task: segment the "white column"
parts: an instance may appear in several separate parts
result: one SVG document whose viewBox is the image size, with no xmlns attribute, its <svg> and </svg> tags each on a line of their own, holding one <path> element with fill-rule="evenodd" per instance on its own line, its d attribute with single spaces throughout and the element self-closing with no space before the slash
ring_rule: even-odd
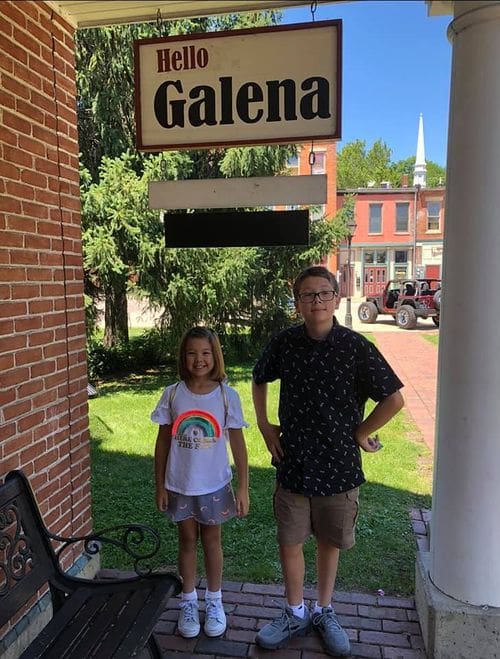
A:
<svg viewBox="0 0 500 659">
<path fill-rule="evenodd" d="M 470 604 L 500 607 L 500 2 L 475 1 L 454 2 L 455 17 L 449 31 L 453 49 L 448 159 L 442 319 L 440 334 L 437 439 L 431 536 L 431 579 L 438 588 L 451 597 Z"/>
</svg>

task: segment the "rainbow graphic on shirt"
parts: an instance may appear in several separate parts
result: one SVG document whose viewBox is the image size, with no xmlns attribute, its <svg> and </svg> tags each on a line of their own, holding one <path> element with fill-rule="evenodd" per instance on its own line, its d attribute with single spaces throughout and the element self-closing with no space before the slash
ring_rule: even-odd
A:
<svg viewBox="0 0 500 659">
<path fill-rule="evenodd" d="M 176 440 L 180 447 L 194 449 L 209 448 L 221 437 L 221 428 L 217 419 L 210 413 L 200 410 L 189 410 L 178 416 L 175 420 L 172 429 L 172 435 Z"/>
</svg>

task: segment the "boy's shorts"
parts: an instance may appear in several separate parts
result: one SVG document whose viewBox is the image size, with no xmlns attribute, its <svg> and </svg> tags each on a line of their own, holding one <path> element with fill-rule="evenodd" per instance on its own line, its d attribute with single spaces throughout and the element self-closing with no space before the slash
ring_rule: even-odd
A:
<svg viewBox="0 0 500 659">
<path fill-rule="evenodd" d="M 331 496 L 317 496 L 309 497 L 289 492 L 277 485 L 274 495 L 274 512 L 277 525 L 277 536 L 279 545 L 290 545 L 303 544 L 311 534 L 322 542 L 336 547 L 340 549 L 350 549 L 355 543 L 355 528 L 358 512 L 359 487 L 349 491 Z"/>
</svg>

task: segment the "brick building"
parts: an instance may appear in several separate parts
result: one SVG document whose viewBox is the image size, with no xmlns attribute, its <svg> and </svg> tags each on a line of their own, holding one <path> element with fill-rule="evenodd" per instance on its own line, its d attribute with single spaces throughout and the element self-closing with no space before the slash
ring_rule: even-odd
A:
<svg viewBox="0 0 500 659">
<path fill-rule="evenodd" d="M 410 277 L 441 277 L 445 202 L 445 187 L 429 188 L 414 187 L 391 188 L 388 183 L 384 188 L 365 188 L 337 190 L 337 204 L 340 209 L 348 195 L 356 195 L 355 208 L 356 228 L 353 235 L 351 252 L 352 296 L 370 295 L 382 291 L 388 279 Z M 345 283 L 348 257 L 346 243 L 339 249 L 339 268 L 341 272 L 341 283 Z"/>
<path fill-rule="evenodd" d="M 23 469 L 33 485 L 46 523 L 55 533 L 82 535 L 91 530 L 90 461 L 87 425 L 86 366 L 78 161 L 78 144 L 75 96 L 74 29 L 45 2 L 0 2 L 0 337 L 0 449 L 1 477 L 12 469 Z M 9 628 L 0 631 L 7 645 L 17 637 L 13 619 Z"/>
</svg>

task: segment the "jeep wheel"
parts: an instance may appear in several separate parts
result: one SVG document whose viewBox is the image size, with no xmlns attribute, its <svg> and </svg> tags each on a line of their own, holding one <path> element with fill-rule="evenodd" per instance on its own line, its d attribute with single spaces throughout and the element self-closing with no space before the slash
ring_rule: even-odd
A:
<svg viewBox="0 0 500 659">
<path fill-rule="evenodd" d="M 358 309 L 358 317 L 362 323 L 373 323 L 376 321 L 378 314 L 378 310 L 376 305 L 372 302 L 362 302 Z"/>
<path fill-rule="evenodd" d="M 396 316 L 396 320 L 397 324 L 400 328 L 407 329 L 414 329 L 417 324 L 417 317 L 414 308 L 408 305 L 402 305 L 397 311 Z"/>
<path fill-rule="evenodd" d="M 440 310 L 441 302 L 441 289 L 440 289 L 438 290 L 437 290 L 433 297 L 433 301 L 436 308 L 436 309 Z"/>
<path fill-rule="evenodd" d="M 437 316 L 433 316 L 432 319 L 436 327 L 439 327 L 440 323 L 440 319 L 439 315 Z"/>
</svg>

